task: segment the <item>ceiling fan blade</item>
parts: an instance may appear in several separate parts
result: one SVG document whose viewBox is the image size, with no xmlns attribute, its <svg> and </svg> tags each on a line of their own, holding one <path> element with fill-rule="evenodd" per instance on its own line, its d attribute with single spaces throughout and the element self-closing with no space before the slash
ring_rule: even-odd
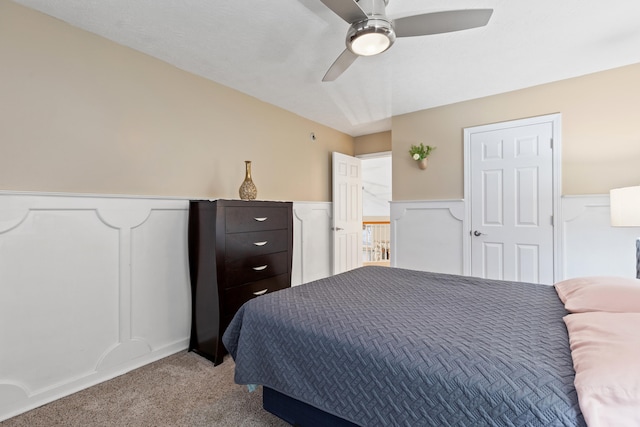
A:
<svg viewBox="0 0 640 427">
<path fill-rule="evenodd" d="M 366 14 L 354 0 L 321 0 L 326 6 L 343 19 L 350 24 L 367 18 Z"/>
<path fill-rule="evenodd" d="M 464 30 L 484 26 L 487 24 L 493 12 L 493 9 L 473 9 L 469 10 L 455 10 L 423 14 L 404 17 L 393 20 L 395 32 L 397 37 L 407 37 L 437 34 Z"/>
<path fill-rule="evenodd" d="M 359 56 L 346 49 L 342 53 L 334 62 L 326 73 L 322 80 L 324 82 L 333 81 L 339 77 Z"/>
</svg>

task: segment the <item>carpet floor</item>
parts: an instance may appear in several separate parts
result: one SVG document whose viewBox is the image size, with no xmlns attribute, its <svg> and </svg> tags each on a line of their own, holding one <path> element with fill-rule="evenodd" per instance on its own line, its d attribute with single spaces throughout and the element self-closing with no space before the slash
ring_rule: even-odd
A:
<svg viewBox="0 0 640 427">
<path fill-rule="evenodd" d="M 262 391 L 248 392 L 245 386 L 236 385 L 233 380 L 234 362 L 228 355 L 222 364 L 216 367 L 209 361 L 193 353 L 181 352 L 140 368 L 108 381 L 81 391 L 0 423 L 1 427 L 102 426 L 167 426 L 188 427 L 203 426 L 282 427 L 290 425 L 262 409 Z"/>
</svg>

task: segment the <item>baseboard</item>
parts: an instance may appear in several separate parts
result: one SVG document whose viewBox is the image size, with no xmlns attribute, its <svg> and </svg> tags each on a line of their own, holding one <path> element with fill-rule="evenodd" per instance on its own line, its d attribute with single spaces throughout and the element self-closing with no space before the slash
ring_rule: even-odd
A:
<svg viewBox="0 0 640 427">
<path fill-rule="evenodd" d="M 29 397 L 28 401 L 22 401 L 15 404 L 0 408 L 0 422 L 47 404 L 80 391 L 101 383 L 115 378 L 151 363 L 182 351 L 186 351 L 188 347 L 188 339 L 184 339 L 157 350 L 118 366 L 91 374 L 78 379 L 73 380 L 63 385 L 58 385 L 35 395 Z"/>
</svg>

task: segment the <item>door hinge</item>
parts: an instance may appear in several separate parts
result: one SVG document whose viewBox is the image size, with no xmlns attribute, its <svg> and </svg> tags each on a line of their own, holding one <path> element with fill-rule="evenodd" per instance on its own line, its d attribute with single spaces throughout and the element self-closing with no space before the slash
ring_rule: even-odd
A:
<svg viewBox="0 0 640 427">
<path fill-rule="evenodd" d="M 550 220 L 551 227 L 552 226 L 554 226 L 554 215 L 551 215 Z"/>
<path fill-rule="evenodd" d="M 552 137 L 550 140 L 550 147 L 553 151 L 554 145 L 554 141 Z"/>
</svg>

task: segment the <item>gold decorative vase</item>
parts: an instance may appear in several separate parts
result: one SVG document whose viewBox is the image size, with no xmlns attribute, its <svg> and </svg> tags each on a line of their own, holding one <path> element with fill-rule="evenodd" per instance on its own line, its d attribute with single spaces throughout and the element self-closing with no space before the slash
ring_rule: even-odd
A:
<svg viewBox="0 0 640 427">
<path fill-rule="evenodd" d="M 257 195 L 257 189 L 255 185 L 252 180 L 251 173 L 251 161 L 245 161 L 245 178 L 239 189 L 239 195 L 242 200 L 252 200 L 256 199 Z"/>
<path fill-rule="evenodd" d="M 428 165 L 428 158 L 425 157 L 424 159 L 417 160 L 419 168 L 422 170 L 426 169 Z"/>
</svg>

